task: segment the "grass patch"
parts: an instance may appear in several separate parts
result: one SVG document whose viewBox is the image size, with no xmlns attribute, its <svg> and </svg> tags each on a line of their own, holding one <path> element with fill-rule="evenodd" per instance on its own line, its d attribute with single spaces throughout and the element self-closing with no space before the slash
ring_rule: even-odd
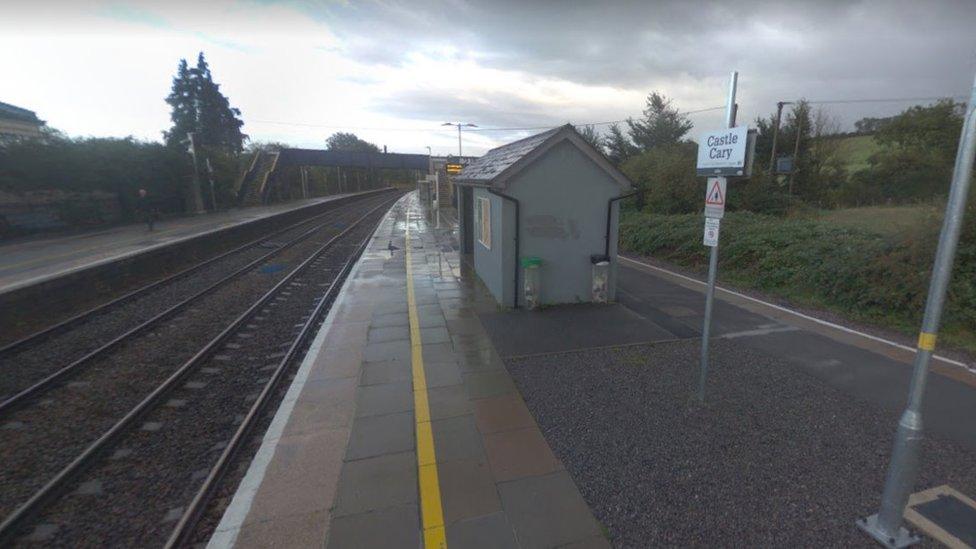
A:
<svg viewBox="0 0 976 549">
<path fill-rule="evenodd" d="M 720 276 L 724 281 L 786 299 L 801 305 L 834 311 L 856 320 L 869 322 L 910 333 L 917 331 L 920 324 L 939 227 L 937 223 L 926 223 L 927 216 L 919 214 L 918 222 L 912 230 L 895 230 L 885 225 L 885 208 L 862 208 L 869 212 L 839 211 L 836 216 L 805 218 L 782 218 L 745 212 L 728 213 L 723 221 Z M 622 250 L 662 259 L 703 272 L 707 264 L 707 248 L 702 245 L 702 218 L 698 214 L 667 215 L 627 212 L 622 220 L 620 246 Z M 958 256 L 943 323 L 942 340 L 976 353 L 976 223 L 970 223 Z"/>
<path fill-rule="evenodd" d="M 808 217 L 838 227 L 865 231 L 884 236 L 897 236 L 907 233 L 925 231 L 931 232 L 932 227 L 936 227 L 941 223 L 944 207 L 930 204 L 893 206 L 878 206 L 819 211 Z"/>
<path fill-rule="evenodd" d="M 880 150 L 879 146 L 872 135 L 861 135 L 859 136 L 848 136 L 837 138 L 839 141 L 839 148 L 837 153 L 844 163 L 849 173 L 869 168 L 870 166 L 868 160 L 872 155 Z"/>
</svg>

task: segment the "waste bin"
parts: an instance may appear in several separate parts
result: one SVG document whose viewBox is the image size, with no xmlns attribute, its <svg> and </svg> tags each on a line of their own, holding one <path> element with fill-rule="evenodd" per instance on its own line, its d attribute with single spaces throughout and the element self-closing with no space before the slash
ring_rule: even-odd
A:
<svg viewBox="0 0 976 549">
<path fill-rule="evenodd" d="M 521 257 L 521 265 L 523 269 L 523 279 L 524 301 L 528 309 L 536 309 L 539 305 L 540 278 L 539 272 L 542 262 L 541 258 L 533 256 Z"/>
<path fill-rule="evenodd" d="M 591 255 L 592 271 L 592 291 L 591 298 L 594 303 L 608 303 L 609 274 L 609 265 L 610 267 L 609 257 L 605 255 Z"/>
</svg>

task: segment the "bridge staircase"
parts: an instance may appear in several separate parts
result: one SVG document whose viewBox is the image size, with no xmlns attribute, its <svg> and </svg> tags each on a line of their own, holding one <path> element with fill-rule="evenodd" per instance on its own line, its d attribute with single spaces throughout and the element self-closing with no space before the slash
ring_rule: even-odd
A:
<svg viewBox="0 0 976 549">
<path fill-rule="evenodd" d="M 278 151 L 257 151 L 251 165 L 242 177 L 238 190 L 238 201 L 243 206 L 261 205 L 267 203 L 268 187 L 271 174 L 277 166 L 279 155 Z"/>
</svg>

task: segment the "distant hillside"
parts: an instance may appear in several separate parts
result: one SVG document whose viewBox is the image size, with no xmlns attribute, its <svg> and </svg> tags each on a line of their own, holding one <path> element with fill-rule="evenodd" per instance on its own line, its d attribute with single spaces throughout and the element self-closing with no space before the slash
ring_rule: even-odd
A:
<svg viewBox="0 0 976 549">
<path fill-rule="evenodd" d="M 868 161 L 869 157 L 880 149 L 872 134 L 867 135 L 849 134 L 845 135 L 831 136 L 824 139 L 837 140 L 841 145 L 838 152 L 845 164 L 849 174 L 869 167 Z"/>
</svg>

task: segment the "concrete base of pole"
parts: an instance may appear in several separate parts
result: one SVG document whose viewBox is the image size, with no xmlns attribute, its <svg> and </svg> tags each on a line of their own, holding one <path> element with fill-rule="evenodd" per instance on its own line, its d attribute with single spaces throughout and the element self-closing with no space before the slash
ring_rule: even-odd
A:
<svg viewBox="0 0 976 549">
<path fill-rule="evenodd" d="M 856 522 L 858 527 L 876 540 L 881 545 L 889 549 L 899 549 L 911 546 L 920 542 L 921 538 L 903 527 L 899 527 L 897 534 L 893 536 L 882 530 L 880 527 L 877 514 L 868 517 L 860 519 Z"/>
</svg>

